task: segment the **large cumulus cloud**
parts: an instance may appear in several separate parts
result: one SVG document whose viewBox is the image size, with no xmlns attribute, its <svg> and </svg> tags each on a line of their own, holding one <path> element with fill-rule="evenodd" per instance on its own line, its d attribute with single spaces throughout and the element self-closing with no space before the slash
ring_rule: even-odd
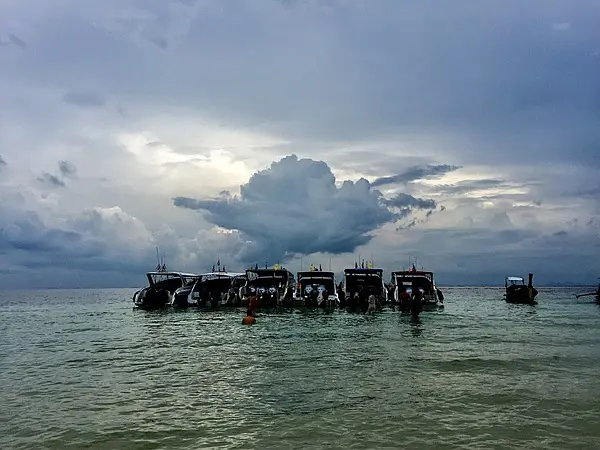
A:
<svg viewBox="0 0 600 450">
<path fill-rule="evenodd" d="M 256 173 L 241 187 L 239 196 L 232 196 L 225 191 L 220 198 L 206 199 L 194 199 L 187 197 L 174 197 L 174 206 L 204 211 L 212 223 L 224 228 L 238 230 L 249 239 L 240 257 L 241 261 L 252 262 L 266 257 L 270 261 L 283 259 L 286 254 L 306 254 L 321 252 L 336 254 L 350 252 L 370 242 L 376 229 L 409 214 L 412 209 L 433 209 L 436 205 L 433 200 L 418 199 L 403 193 L 388 200 L 364 178 L 355 182 L 347 180 L 337 187 L 335 177 L 330 168 L 325 162 L 299 158 L 295 155 L 290 155 L 272 164 L 269 168 Z"/>
</svg>

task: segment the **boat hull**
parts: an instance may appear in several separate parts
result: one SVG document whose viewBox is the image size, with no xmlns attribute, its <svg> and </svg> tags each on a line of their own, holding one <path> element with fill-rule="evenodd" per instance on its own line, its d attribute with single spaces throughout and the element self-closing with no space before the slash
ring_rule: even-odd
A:
<svg viewBox="0 0 600 450">
<path fill-rule="evenodd" d="M 538 293 L 537 289 L 533 288 L 534 287 L 529 288 L 528 286 L 509 286 L 506 290 L 506 303 L 527 304 L 537 304 L 537 301 L 535 299 Z"/>
<path fill-rule="evenodd" d="M 147 287 L 135 293 L 133 299 L 135 307 L 145 310 L 158 310 L 167 308 L 170 304 L 171 300 L 171 296 L 168 290 L 159 288 Z"/>
</svg>

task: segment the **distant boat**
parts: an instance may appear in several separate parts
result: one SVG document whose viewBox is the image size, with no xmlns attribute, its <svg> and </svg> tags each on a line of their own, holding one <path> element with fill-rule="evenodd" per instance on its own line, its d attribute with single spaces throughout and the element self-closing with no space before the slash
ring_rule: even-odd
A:
<svg viewBox="0 0 600 450">
<path fill-rule="evenodd" d="M 506 302 L 511 303 L 532 304 L 536 304 L 535 298 L 538 293 L 538 289 L 534 288 L 532 282 L 533 278 L 533 274 L 529 273 L 528 285 L 526 285 L 523 278 L 521 277 L 510 276 L 505 278 L 505 288 L 506 292 L 505 294 Z"/>
</svg>

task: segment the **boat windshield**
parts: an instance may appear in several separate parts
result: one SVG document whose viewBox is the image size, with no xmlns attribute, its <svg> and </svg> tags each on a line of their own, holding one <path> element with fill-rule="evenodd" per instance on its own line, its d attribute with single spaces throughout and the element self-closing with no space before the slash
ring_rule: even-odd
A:
<svg viewBox="0 0 600 450">
<path fill-rule="evenodd" d="M 266 269 L 262 270 L 258 269 L 258 270 L 247 271 L 248 286 L 256 286 L 269 287 L 282 285 L 283 286 L 289 283 L 290 277 L 290 273 L 285 270 L 272 270 Z"/>
<path fill-rule="evenodd" d="M 524 285 L 524 279 L 520 277 L 507 277 L 507 282 L 511 285 Z"/>
<path fill-rule="evenodd" d="M 196 279 L 193 275 L 184 275 L 177 273 L 149 273 L 148 278 L 151 286 L 159 287 L 164 288 L 172 292 L 183 286 L 192 286 Z"/>
<path fill-rule="evenodd" d="M 345 281 L 346 292 L 354 292 L 366 288 L 374 288 L 377 290 L 381 290 L 383 287 L 383 283 L 382 279 L 380 275 L 376 273 L 351 273 L 346 272 Z"/>
<path fill-rule="evenodd" d="M 195 290 L 199 289 L 202 287 L 210 291 L 226 292 L 230 289 L 232 282 L 232 277 L 219 277 L 215 278 L 201 279 L 200 283 L 197 283 Z"/>
<path fill-rule="evenodd" d="M 404 287 L 409 291 L 411 291 L 413 285 L 414 285 L 421 290 L 428 292 L 433 288 L 433 283 L 431 275 L 427 273 L 408 273 L 402 272 L 400 273 L 394 273 L 394 281 L 396 285 L 401 288 Z"/>
</svg>

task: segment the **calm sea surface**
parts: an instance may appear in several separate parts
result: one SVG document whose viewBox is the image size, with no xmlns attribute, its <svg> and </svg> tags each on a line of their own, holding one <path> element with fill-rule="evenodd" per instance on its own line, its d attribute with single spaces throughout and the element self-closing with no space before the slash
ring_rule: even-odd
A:
<svg viewBox="0 0 600 450">
<path fill-rule="evenodd" d="M 206 313 L 198 311 L 154 313 L 132 310 L 131 296 L 134 290 L 55 290 L 31 292 L 0 292 L 0 448 L 58 449 L 249 448 L 341 448 L 583 449 L 600 448 L 600 308 L 589 297 L 575 300 L 573 289 L 540 289 L 538 306 L 510 305 L 502 300 L 502 289 L 478 288 L 445 288 L 446 308 L 440 312 L 424 312 L 417 322 L 397 312 L 382 312 L 372 316 L 333 312 L 259 314 L 256 326 L 241 326 L 242 311 Z"/>
</svg>

